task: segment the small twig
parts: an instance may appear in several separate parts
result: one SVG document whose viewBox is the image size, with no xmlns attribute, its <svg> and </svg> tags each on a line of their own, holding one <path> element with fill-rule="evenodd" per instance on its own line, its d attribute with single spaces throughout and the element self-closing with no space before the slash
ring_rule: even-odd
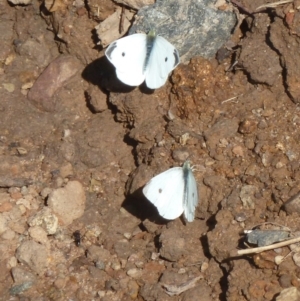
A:
<svg viewBox="0 0 300 301">
<path fill-rule="evenodd" d="M 225 100 L 221 102 L 222 104 L 228 102 L 232 101 L 234 99 L 238 98 L 240 95 L 233 97 Z"/>
<path fill-rule="evenodd" d="M 171 296 L 178 295 L 187 290 L 193 288 L 198 280 L 203 278 L 203 275 L 200 275 L 183 283 L 178 285 L 174 284 L 175 285 L 167 284 L 162 284 L 163 288 L 164 288 L 166 293 Z"/>
<path fill-rule="evenodd" d="M 281 228 L 285 231 L 287 231 L 291 232 L 292 230 L 286 226 L 282 225 L 278 223 L 272 222 L 265 222 L 258 224 L 252 227 L 252 231 L 253 230 L 259 227 L 267 225 L 272 225 L 277 226 Z"/>
<path fill-rule="evenodd" d="M 290 3 L 294 1 L 295 0 L 283 0 L 275 2 L 262 5 L 256 8 L 255 11 L 266 8 L 274 8 L 282 4 Z"/>
<path fill-rule="evenodd" d="M 119 28 L 119 33 L 122 34 L 124 30 L 124 26 L 125 14 L 125 8 L 123 5 L 122 8 L 120 19 Z"/>
<path fill-rule="evenodd" d="M 296 243 L 300 242 L 300 237 L 296 237 L 298 238 L 295 238 L 281 242 L 274 244 L 273 244 L 266 246 L 261 247 L 253 248 L 242 250 L 238 250 L 234 252 L 236 254 L 232 254 L 232 256 L 236 256 L 255 253 L 260 253 L 264 251 L 270 250 L 282 247 Z"/>
</svg>

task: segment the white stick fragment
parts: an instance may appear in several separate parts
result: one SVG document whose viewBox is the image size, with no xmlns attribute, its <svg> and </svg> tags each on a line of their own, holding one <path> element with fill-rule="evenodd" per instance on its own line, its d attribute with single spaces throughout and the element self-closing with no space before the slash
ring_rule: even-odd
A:
<svg viewBox="0 0 300 301">
<path fill-rule="evenodd" d="M 195 287 L 196 283 L 198 280 L 204 278 L 202 277 L 204 276 L 200 275 L 179 285 L 165 284 L 162 285 L 165 290 L 166 293 L 171 296 L 178 295 L 185 291 L 194 287 Z"/>
<path fill-rule="evenodd" d="M 270 3 L 263 5 L 260 6 L 255 9 L 255 11 L 256 11 L 263 8 L 274 8 L 278 6 L 279 5 L 293 2 L 295 0 L 281 0 L 283 1 L 279 1 L 271 3 Z"/>
</svg>

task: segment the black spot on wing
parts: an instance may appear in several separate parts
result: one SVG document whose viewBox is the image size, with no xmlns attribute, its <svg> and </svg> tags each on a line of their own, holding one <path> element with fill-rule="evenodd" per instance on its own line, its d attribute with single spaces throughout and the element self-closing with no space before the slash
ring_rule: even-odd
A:
<svg viewBox="0 0 300 301">
<path fill-rule="evenodd" d="M 159 193 L 163 193 L 161 192 L 163 191 L 160 187 L 158 191 Z"/>
</svg>

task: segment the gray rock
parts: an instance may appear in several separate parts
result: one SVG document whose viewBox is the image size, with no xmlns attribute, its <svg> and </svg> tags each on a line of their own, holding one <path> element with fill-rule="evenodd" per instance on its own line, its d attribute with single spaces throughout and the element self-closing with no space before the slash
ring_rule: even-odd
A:
<svg viewBox="0 0 300 301">
<path fill-rule="evenodd" d="M 48 253 L 46 247 L 43 246 L 34 241 L 24 241 L 18 248 L 16 252 L 16 257 L 18 260 L 20 262 L 27 265 L 29 268 L 38 274 L 42 274 L 45 270 L 47 266 L 48 262 Z"/>
<path fill-rule="evenodd" d="M 298 193 L 292 197 L 285 203 L 283 207 L 284 209 L 288 214 L 297 213 L 299 214 L 300 212 L 300 192 Z"/>
<path fill-rule="evenodd" d="M 135 24 L 130 28 L 129 35 L 140 31 L 147 32 L 151 29 L 155 29 L 157 33 L 171 42 L 178 50 L 180 54 L 182 62 L 186 62 L 194 56 L 199 55 L 205 58 L 210 58 L 214 56 L 218 49 L 230 38 L 231 32 L 236 23 L 236 15 L 230 11 L 219 10 L 214 5 L 216 1 L 212 0 L 168 0 L 157 0 L 155 4 L 143 7 L 137 12 Z"/>
<path fill-rule="evenodd" d="M 247 234 L 247 241 L 250 243 L 259 245 L 258 246 L 258 247 L 270 245 L 273 243 L 278 242 L 285 240 L 289 237 L 289 232 L 285 231 L 275 230 L 262 230 L 256 229 Z"/>
<path fill-rule="evenodd" d="M 77 181 L 69 181 L 65 187 L 57 189 L 51 192 L 48 198 L 48 205 L 59 219 L 59 222 L 64 225 L 68 225 L 72 223 L 74 219 L 76 219 L 82 216 L 84 212 L 86 199 L 85 192 L 83 187 L 81 183 Z"/>
<path fill-rule="evenodd" d="M 28 282 L 30 282 L 34 283 L 36 280 L 36 276 L 32 273 L 31 272 L 24 269 L 24 268 L 19 267 L 15 267 L 11 269 L 11 273 L 14 281 L 16 284 L 20 284 Z"/>
<path fill-rule="evenodd" d="M 13 286 L 9 291 L 11 295 L 17 295 L 29 289 L 33 284 L 32 282 L 24 282 L 24 283 L 17 285 Z"/>
</svg>

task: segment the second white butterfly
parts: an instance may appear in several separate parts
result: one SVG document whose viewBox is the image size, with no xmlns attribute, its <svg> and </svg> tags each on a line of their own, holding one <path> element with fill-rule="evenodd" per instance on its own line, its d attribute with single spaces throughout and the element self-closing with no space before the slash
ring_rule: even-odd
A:
<svg viewBox="0 0 300 301">
<path fill-rule="evenodd" d="M 178 217 L 183 213 L 187 221 L 190 222 L 194 221 L 195 210 L 198 203 L 198 195 L 197 184 L 193 174 L 192 169 L 188 161 L 186 161 L 182 167 L 174 167 L 159 174 L 150 180 L 143 189 L 143 193 L 148 200 L 156 207 L 160 215 L 166 219 L 174 219 Z"/>
<path fill-rule="evenodd" d="M 163 37 L 156 35 L 154 31 L 150 31 L 148 35 L 140 33 L 131 35 L 117 40 L 110 44 L 105 53 L 110 62 L 115 66 L 118 79 L 124 83 L 131 86 L 137 86 L 145 81 L 148 88 L 152 89 L 156 89 L 164 85 L 171 71 L 179 64 L 180 60 L 179 54 L 176 48 Z"/>
</svg>

